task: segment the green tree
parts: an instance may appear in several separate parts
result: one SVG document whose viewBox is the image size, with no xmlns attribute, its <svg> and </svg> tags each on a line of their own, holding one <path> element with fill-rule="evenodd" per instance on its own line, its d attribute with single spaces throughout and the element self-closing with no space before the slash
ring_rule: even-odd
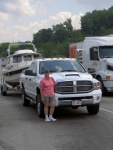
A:
<svg viewBox="0 0 113 150">
<path fill-rule="evenodd" d="M 9 43 L 7 42 L 5 43 L 1 43 L 0 46 L 0 56 L 2 57 L 6 57 L 8 54 L 7 50 L 8 48 Z"/>
<path fill-rule="evenodd" d="M 71 33 L 71 43 L 83 41 L 81 40 L 84 40 L 84 36 L 85 37 L 81 31 L 81 29 L 77 30 L 73 30 Z"/>
<path fill-rule="evenodd" d="M 71 38 L 71 34 L 73 30 L 72 22 L 71 18 L 68 18 L 63 24 L 66 29 L 68 36 L 69 40 Z"/>
<path fill-rule="evenodd" d="M 107 10 L 103 9 L 105 10 L 101 10 L 97 11 L 97 10 L 92 11 L 92 13 L 89 12 L 85 14 L 85 15 L 81 17 L 81 27 L 82 31 L 85 36 L 91 36 L 102 35 L 103 29 L 105 30 L 112 29 L 113 27 L 113 7 L 112 7 Z"/>
<path fill-rule="evenodd" d="M 61 42 L 61 43 L 67 40 L 68 36 L 67 30 L 66 29 L 63 24 L 56 24 L 58 25 L 54 25 L 53 28 L 53 42 L 54 40 L 57 44 L 57 42 Z"/>
<path fill-rule="evenodd" d="M 46 42 L 51 41 L 51 38 L 53 33 L 52 29 L 48 28 L 49 29 L 44 29 L 38 30 L 40 31 L 34 34 L 33 35 L 33 42 L 36 46 L 37 48 L 41 46 L 42 44 Z"/>
</svg>

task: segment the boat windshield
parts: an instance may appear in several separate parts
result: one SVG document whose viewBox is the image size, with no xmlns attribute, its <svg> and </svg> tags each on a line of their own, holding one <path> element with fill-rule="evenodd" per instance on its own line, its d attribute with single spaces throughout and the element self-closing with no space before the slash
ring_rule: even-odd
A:
<svg viewBox="0 0 113 150">
<path fill-rule="evenodd" d="M 22 62 L 22 56 L 21 55 L 19 56 L 13 56 L 13 63 L 18 63 Z"/>
<path fill-rule="evenodd" d="M 113 58 L 113 46 L 100 46 L 99 48 L 99 52 L 100 58 L 103 58 L 101 59 L 106 58 Z"/>
<path fill-rule="evenodd" d="M 34 59 L 37 59 L 41 58 L 41 55 L 34 55 Z"/>
<path fill-rule="evenodd" d="M 24 61 L 32 61 L 32 55 L 27 55 L 25 56 L 24 57 Z"/>
<path fill-rule="evenodd" d="M 39 73 L 42 74 L 43 74 L 45 70 L 49 70 L 51 72 L 49 73 L 60 72 L 83 72 L 83 73 L 87 71 L 82 67 L 82 65 L 77 62 L 79 61 L 73 60 L 51 60 L 49 61 L 44 61 L 40 62 L 39 67 Z"/>
</svg>

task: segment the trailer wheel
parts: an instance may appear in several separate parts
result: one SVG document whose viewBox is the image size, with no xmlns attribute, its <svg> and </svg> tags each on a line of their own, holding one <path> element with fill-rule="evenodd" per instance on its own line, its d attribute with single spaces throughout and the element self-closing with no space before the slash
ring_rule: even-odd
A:
<svg viewBox="0 0 113 150">
<path fill-rule="evenodd" d="M 101 87 L 102 94 L 103 96 L 107 95 L 107 90 L 104 86 L 102 79 L 100 77 L 96 79 L 99 80 Z"/>
<path fill-rule="evenodd" d="M 26 98 L 25 90 L 23 86 L 22 89 L 22 102 L 23 106 L 29 106 L 30 105 L 30 101 Z"/>
<path fill-rule="evenodd" d="M 7 94 L 7 92 L 5 91 L 3 91 L 3 85 L 1 85 L 1 95 L 6 96 Z"/>
<path fill-rule="evenodd" d="M 36 98 L 36 103 L 38 114 L 38 115 L 40 118 L 44 118 L 44 105 L 42 101 L 41 102 L 41 97 L 39 93 Z"/>
<path fill-rule="evenodd" d="M 88 106 L 87 107 L 88 113 L 92 115 L 96 115 L 99 111 L 99 105 L 100 107 L 99 103 L 94 105 Z"/>
</svg>

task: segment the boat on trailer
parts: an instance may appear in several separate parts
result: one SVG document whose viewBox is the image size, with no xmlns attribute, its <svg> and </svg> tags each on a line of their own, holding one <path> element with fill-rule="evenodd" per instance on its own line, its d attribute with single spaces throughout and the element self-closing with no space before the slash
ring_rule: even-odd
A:
<svg viewBox="0 0 113 150">
<path fill-rule="evenodd" d="M 12 43 L 14 44 L 10 44 L 7 50 L 8 51 L 8 55 L 6 59 L 6 64 L 4 68 L 2 68 L 1 83 L 1 94 L 5 96 L 9 88 L 10 89 L 19 89 L 19 86 L 20 82 L 19 84 L 20 76 L 21 72 L 26 69 L 31 65 L 31 63 L 34 59 L 38 59 L 41 58 L 41 54 L 40 53 L 36 53 L 36 49 L 34 44 L 32 43 Z M 23 49 L 15 51 L 13 54 L 9 54 L 11 53 L 11 47 L 19 44 L 20 45 L 31 45 L 33 49 Z"/>
</svg>

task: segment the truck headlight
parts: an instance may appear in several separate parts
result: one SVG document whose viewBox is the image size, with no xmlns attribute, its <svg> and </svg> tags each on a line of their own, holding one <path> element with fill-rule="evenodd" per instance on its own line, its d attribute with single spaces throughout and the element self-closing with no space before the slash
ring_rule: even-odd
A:
<svg viewBox="0 0 113 150">
<path fill-rule="evenodd" d="M 94 82 L 93 85 L 93 89 L 96 90 L 100 89 L 100 82 Z"/>
<path fill-rule="evenodd" d="M 113 71 L 113 66 L 107 65 L 107 70 Z"/>
</svg>

